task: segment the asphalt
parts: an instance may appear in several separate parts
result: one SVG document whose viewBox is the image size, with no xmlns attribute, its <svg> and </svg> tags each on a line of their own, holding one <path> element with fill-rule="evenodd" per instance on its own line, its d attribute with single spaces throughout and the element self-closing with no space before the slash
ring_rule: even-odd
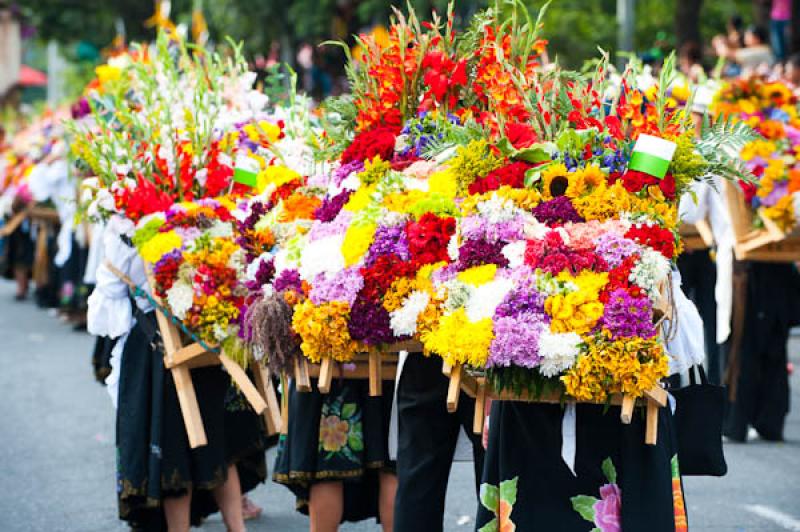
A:
<svg viewBox="0 0 800 532">
<path fill-rule="evenodd" d="M 127 530 L 117 518 L 115 492 L 114 411 L 104 388 L 93 379 L 90 360 L 93 339 L 84 333 L 79 334 L 30 302 L 13 302 L 13 286 L 0 281 L 0 471 L 0 532 L 60 531 L 99 532 Z M 786 425 L 786 442 L 776 444 L 757 440 L 744 444 L 727 444 L 725 448 L 730 473 L 722 478 L 685 478 L 685 488 L 691 531 L 800 531 L 800 413 L 792 411 Z M 308 531 L 308 519 L 294 511 L 294 498 L 288 490 L 269 481 L 251 493 L 253 500 L 265 509 L 259 520 L 248 522 L 248 531 Z M 452 470 L 444 521 L 447 532 L 474 530 L 475 501 L 472 495 L 472 464 L 456 463 Z M 212 516 L 200 530 L 218 532 L 224 530 L 219 515 Z M 789 354 L 800 372 L 800 337 L 793 338 Z M 342 531 L 380 530 L 373 522 L 342 526 Z M 793 405 L 800 399 L 800 373 L 792 375 Z M 268 464 L 274 462 L 274 452 L 268 453 Z"/>
</svg>

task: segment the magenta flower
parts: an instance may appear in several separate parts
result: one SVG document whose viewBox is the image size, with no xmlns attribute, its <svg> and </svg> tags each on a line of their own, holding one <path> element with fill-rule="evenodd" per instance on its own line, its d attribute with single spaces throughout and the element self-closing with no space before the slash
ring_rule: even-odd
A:
<svg viewBox="0 0 800 532">
<path fill-rule="evenodd" d="M 621 532 L 621 491 L 617 484 L 605 484 L 600 489 L 600 493 L 601 499 L 596 502 L 593 507 L 594 511 L 594 524 L 603 532 Z"/>
</svg>

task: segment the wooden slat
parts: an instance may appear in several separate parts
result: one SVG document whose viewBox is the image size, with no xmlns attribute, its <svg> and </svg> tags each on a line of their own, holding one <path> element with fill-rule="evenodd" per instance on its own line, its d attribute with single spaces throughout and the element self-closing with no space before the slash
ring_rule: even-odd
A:
<svg viewBox="0 0 800 532">
<path fill-rule="evenodd" d="M 289 418 L 289 395 L 288 378 L 285 373 L 281 375 L 281 387 L 282 391 L 281 402 L 281 419 L 280 430 L 282 435 L 288 435 Z"/>
<path fill-rule="evenodd" d="M 339 376 L 346 380 L 369 380 L 369 366 L 367 361 L 360 361 L 358 362 L 340 363 L 334 362 L 334 376 Z M 383 381 L 394 381 L 396 376 L 397 366 L 397 362 L 383 360 L 382 363 L 381 373 Z M 319 364 L 309 364 L 309 378 L 319 378 L 321 365 Z"/>
<path fill-rule="evenodd" d="M 206 352 L 185 362 L 182 365 L 191 369 L 206 367 L 217 366 L 221 364 L 218 354 L 213 352 Z M 175 365 L 174 367 L 179 365 Z M 166 365 L 166 358 L 165 363 Z"/>
<path fill-rule="evenodd" d="M 169 368 L 188 362 L 207 353 L 206 349 L 198 343 L 194 343 L 181 348 L 174 352 L 170 360 L 165 362 L 165 366 Z"/>
<path fill-rule="evenodd" d="M 457 411 L 461 387 L 462 365 L 458 364 L 452 367 L 448 388 L 447 397 L 447 408 L 448 412 L 453 413 Z"/>
<path fill-rule="evenodd" d="M 482 434 L 485 420 L 485 407 L 487 398 L 486 389 L 486 382 L 482 379 L 478 379 L 478 386 L 475 401 L 475 405 L 473 423 L 473 434 Z"/>
<path fill-rule="evenodd" d="M 29 212 L 29 209 L 26 209 L 14 215 L 0 230 L 0 238 L 10 236 L 28 216 Z"/>
<path fill-rule="evenodd" d="M 620 419 L 623 424 L 630 424 L 632 420 L 632 415 L 636 400 L 629 394 L 625 394 L 622 401 Z"/>
<path fill-rule="evenodd" d="M 382 356 L 380 351 L 371 349 L 368 355 L 369 357 L 368 365 L 369 369 L 369 395 L 372 397 L 382 396 Z"/>
<path fill-rule="evenodd" d="M 334 362 L 331 356 L 326 356 L 321 359 L 320 372 L 317 384 L 318 389 L 322 394 L 326 394 L 330 391 L 333 373 Z"/>
<path fill-rule="evenodd" d="M 658 386 L 644 392 L 644 396 L 658 404 L 661 407 L 665 407 L 668 402 L 668 395 L 666 391 L 662 388 Z"/>
<path fill-rule="evenodd" d="M 184 423 L 189 442 L 190 448 L 196 448 L 207 444 L 207 440 L 189 368 L 184 365 L 175 367 L 170 370 L 174 381 Z"/>
<path fill-rule="evenodd" d="M 265 401 L 248 377 L 244 369 L 238 364 L 223 353 L 219 353 L 218 358 L 232 379 L 239 388 L 253 409 L 257 414 L 261 414 L 265 410 L 267 406 Z"/>
<path fill-rule="evenodd" d="M 294 370 L 295 386 L 298 392 L 311 392 L 311 385 L 309 375 L 307 358 L 299 356 L 294 359 Z"/>
</svg>

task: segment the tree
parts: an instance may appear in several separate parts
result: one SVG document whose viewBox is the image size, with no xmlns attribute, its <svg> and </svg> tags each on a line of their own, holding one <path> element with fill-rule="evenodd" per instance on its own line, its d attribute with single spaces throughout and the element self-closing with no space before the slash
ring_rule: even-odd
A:
<svg viewBox="0 0 800 532">
<path fill-rule="evenodd" d="M 692 43 L 701 44 L 701 38 L 700 20 L 703 0 L 676 0 L 675 5 L 675 20 L 674 24 L 677 48 L 679 48 L 686 43 Z"/>
</svg>

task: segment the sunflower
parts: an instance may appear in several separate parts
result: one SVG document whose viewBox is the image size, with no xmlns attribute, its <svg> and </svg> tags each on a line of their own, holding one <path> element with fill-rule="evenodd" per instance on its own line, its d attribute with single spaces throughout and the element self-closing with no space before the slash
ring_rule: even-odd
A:
<svg viewBox="0 0 800 532">
<path fill-rule="evenodd" d="M 550 200 L 565 193 L 569 183 L 566 165 L 558 163 L 550 166 L 542 172 L 542 198 L 545 200 Z"/>
</svg>

